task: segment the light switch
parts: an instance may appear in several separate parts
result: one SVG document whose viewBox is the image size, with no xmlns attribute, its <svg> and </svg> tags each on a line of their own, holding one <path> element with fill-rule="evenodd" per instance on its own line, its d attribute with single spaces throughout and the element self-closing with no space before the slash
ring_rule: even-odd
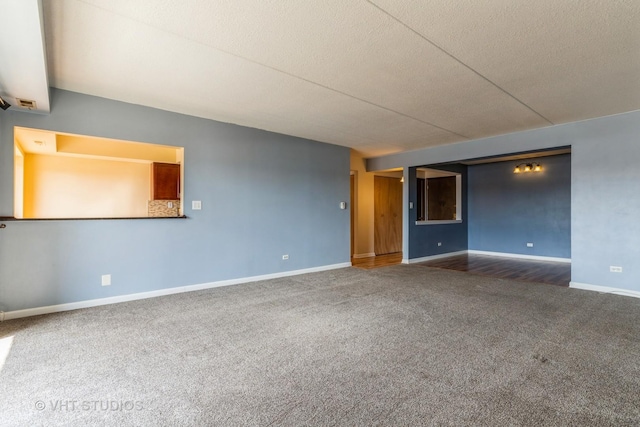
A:
<svg viewBox="0 0 640 427">
<path fill-rule="evenodd" d="M 413 209 L 413 202 L 409 202 L 409 209 Z"/>
<path fill-rule="evenodd" d="M 346 210 L 346 202 L 342 201 L 344 202 L 340 202 L 340 209 L 344 210 L 345 208 Z"/>
<path fill-rule="evenodd" d="M 200 201 L 192 201 L 192 210 L 201 210 L 202 208 L 202 202 Z"/>
</svg>

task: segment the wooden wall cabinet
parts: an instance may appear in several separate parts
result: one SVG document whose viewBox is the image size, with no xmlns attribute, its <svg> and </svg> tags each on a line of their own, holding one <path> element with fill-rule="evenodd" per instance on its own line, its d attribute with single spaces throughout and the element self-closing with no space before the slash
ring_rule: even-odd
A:
<svg viewBox="0 0 640 427">
<path fill-rule="evenodd" d="M 151 200 L 180 200 L 180 173 L 181 165 L 179 164 L 163 163 L 151 163 Z"/>
</svg>

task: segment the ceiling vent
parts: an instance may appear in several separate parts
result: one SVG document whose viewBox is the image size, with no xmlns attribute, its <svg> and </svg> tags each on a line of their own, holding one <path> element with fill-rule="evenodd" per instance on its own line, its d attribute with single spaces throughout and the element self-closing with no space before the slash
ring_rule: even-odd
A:
<svg viewBox="0 0 640 427">
<path fill-rule="evenodd" d="M 15 98 L 18 104 L 18 106 L 29 109 L 29 110 L 36 109 L 36 102 L 32 100 L 28 100 L 19 98 Z"/>
</svg>

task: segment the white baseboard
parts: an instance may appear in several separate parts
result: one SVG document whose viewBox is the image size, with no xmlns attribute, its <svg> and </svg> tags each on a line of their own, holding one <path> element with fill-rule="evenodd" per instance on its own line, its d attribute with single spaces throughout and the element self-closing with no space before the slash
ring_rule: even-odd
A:
<svg viewBox="0 0 640 427">
<path fill-rule="evenodd" d="M 365 258 L 377 256 L 376 255 L 375 253 L 364 253 L 362 254 L 354 254 L 353 257 L 354 259 Z"/>
<path fill-rule="evenodd" d="M 440 254 L 410 259 L 406 260 L 407 262 L 403 259 L 403 263 L 408 264 L 412 264 L 417 263 L 443 258 L 460 255 L 466 254 L 468 252 L 465 250 L 461 251 L 459 251 Z"/>
<path fill-rule="evenodd" d="M 619 295 L 629 296 L 633 297 L 640 298 L 640 291 L 636 291 L 619 288 L 607 287 L 606 286 L 594 285 L 572 281 L 570 284 L 570 288 L 580 289 L 585 290 L 594 291 L 602 293 L 607 293 Z"/>
<path fill-rule="evenodd" d="M 542 261 L 549 261 L 556 262 L 571 263 L 571 259 L 569 258 L 552 257 L 521 254 L 506 253 L 476 250 L 468 250 L 467 253 L 470 254 L 484 255 L 501 257 L 521 259 L 526 259 Z"/>
<path fill-rule="evenodd" d="M 417 258 L 405 260 L 407 259 L 402 260 L 402 264 L 412 264 L 436 259 L 465 254 L 471 254 L 492 256 L 519 259 L 526 259 L 542 261 L 549 261 L 556 262 L 571 263 L 571 258 L 566 258 L 552 257 L 528 255 L 507 253 L 475 250 L 461 250 L 463 251 L 452 252 Z"/>
<path fill-rule="evenodd" d="M 169 295 L 233 285 L 285 277 L 303 274 L 330 270 L 351 267 L 351 262 L 342 263 L 304 269 L 227 280 L 170 288 L 138 293 L 62 304 L 11 311 L 2 313 L 0 320 L 8 320 L 39 315 L 93 307 Z"/>
</svg>

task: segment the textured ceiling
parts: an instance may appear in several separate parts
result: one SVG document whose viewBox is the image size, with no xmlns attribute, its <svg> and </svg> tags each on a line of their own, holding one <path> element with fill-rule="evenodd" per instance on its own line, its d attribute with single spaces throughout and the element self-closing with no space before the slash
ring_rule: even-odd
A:
<svg viewBox="0 0 640 427">
<path fill-rule="evenodd" d="M 43 2 L 50 83 L 55 87 L 352 147 L 370 156 L 420 148 L 640 109 L 640 2 L 636 0 L 563 0 L 513 1 L 337 0 L 181 0 L 60 0 Z"/>
</svg>

